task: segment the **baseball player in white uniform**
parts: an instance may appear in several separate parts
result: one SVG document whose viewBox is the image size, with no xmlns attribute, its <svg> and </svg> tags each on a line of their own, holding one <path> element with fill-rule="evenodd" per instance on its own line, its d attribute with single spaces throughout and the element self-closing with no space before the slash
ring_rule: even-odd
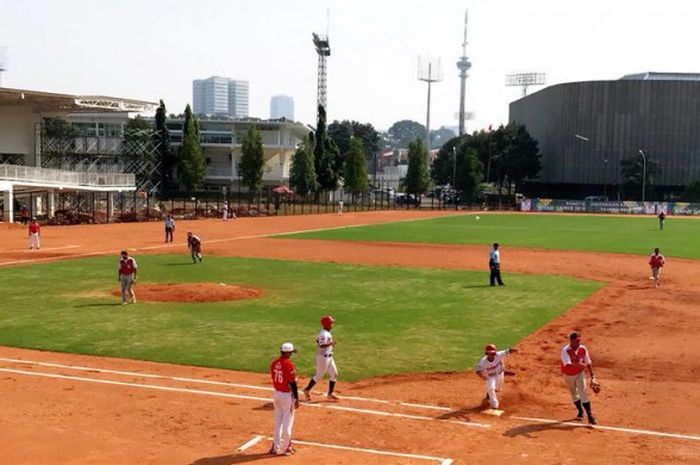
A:
<svg viewBox="0 0 700 465">
<path fill-rule="evenodd" d="M 476 370 L 477 375 L 486 381 L 486 399 L 489 401 L 491 408 L 498 410 L 500 406 L 499 401 L 496 393 L 503 388 L 505 367 L 504 360 L 508 354 L 517 352 L 517 349 L 513 348 L 497 351 L 495 344 L 488 344 L 485 348 L 485 355 L 480 361 Z"/>
<path fill-rule="evenodd" d="M 328 315 L 321 318 L 321 322 L 322 328 L 317 337 L 317 341 L 316 372 L 304 390 L 305 400 L 311 401 L 310 392 L 314 385 L 323 378 L 327 371 L 329 375 L 329 385 L 327 398 L 333 400 L 338 400 L 338 397 L 333 394 L 337 378 L 338 372 L 333 356 L 333 349 L 335 342 L 330 332 L 333 326 L 334 320 L 333 316 Z"/>
</svg>

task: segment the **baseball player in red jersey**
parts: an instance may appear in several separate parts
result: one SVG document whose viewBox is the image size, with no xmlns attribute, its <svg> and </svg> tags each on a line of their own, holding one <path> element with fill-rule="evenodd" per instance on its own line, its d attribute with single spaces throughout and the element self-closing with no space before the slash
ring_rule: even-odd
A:
<svg viewBox="0 0 700 465">
<path fill-rule="evenodd" d="M 649 278 L 655 281 L 655 287 L 659 287 L 660 283 L 660 272 L 661 268 L 665 265 L 666 261 L 664 256 L 660 254 L 660 248 L 655 248 L 653 254 L 649 258 L 648 262 L 651 268 L 652 276 Z"/>
<path fill-rule="evenodd" d="M 190 251 L 193 262 L 196 263 L 197 261 L 202 262 L 201 245 L 201 239 L 197 236 L 192 233 L 193 232 L 188 232 L 187 235 L 188 247 Z"/>
<path fill-rule="evenodd" d="M 517 349 L 513 348 L 506 349 L 498 352 L 494 344 L 488 344 L 485 348 L 485 355 L 481 360 L 476 370 L 478 376 L 485 380 L 487 393 L 485 398 L 489 401 L 491 408 L 498 410 L 500 406 L 497 394 L 503 387 L 504 381 L 505 366 L 504 361 L 506 355 L 517 352 Z"/>
<path fill-rule="evenodd" d="M 281 345 L 279 358 L 273 361 L 270 367 L 270 373 L 275 391 L 273 396 L 274 414 L 273 446 L 268 453 L 276 455 L 282 450 L 284 455 L 293 455 L 296 451 L 291 445 L 291 440 L 295 411 L 299 406 L 298 386 L 296 382 L 295 367 L 290 358 L 296 351 L 292 343 L 287 342 Z"/>
<path fill-rule="evenodd" d="M 596 421 L 591 412 L 590 400 L 586 390 L 586 380 L 585 371 L 587 367 L 593 384 L 595 377 L 592 367 L 592 363 L 588 350 L 581 342 L 581 337 L 579 333 L 574 332 L 569 335 L 570 342 L 562 348 L 560 368 L 573 402 L 577 409 L 576 421 L 583 421 L 583 409 L 585 409 L 590 424 L 595 425 Z"/>
<path fill-rule="evenodd" d="M 313 376 L 304 390 L 305 400 L 311 401 L 310 391 L 318 381 L 322 380 L 327 371 L 329 375 L 329 386 L 327 396 L 328 400 L 339 400 L 333 393 L 336 383 L 338 372 L 333 355 L 333 349 L 335 342 L 330 332 L 333 326 L 335 320 L 332 316 L 328 315 L 321 318 L 321 322 L 322 328 L 319 333 L 316 340 L 318 348 L 316 359 L 316 371 L 314 376 Z"/>
<path fill-rule="evenodd" d="M 133 303 L 136 304 L 136 297 L 133 288 L 133 284 L 136 280 L 137 266 L 135 259 L 129 256 L 127 251 L 123 250 L 121 253 L 121 258 L 119 262 L 119 271 L 118 280 L 120 281 L 121 289 L 121 299 L 122 305 L 126 305 L 130 296 Z"/>
<path fill-rule="evenodd" d="M 36 217 L 33 217 L 28 227 L 29 245 L 30 250 L 34 248 L 38 250 L 40 249 L 40 226 L 37 221 Z"/>
</svg>

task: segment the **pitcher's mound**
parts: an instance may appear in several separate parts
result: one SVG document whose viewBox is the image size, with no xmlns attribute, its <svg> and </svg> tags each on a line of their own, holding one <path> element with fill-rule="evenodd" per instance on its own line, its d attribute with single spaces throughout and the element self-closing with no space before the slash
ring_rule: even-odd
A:
<svg viewBox="0 0 700 465">
<path fill-rule="evenodd" d="M 171 302 L 178 302 L 183 303 L 192 302 L 196 303 L 240 300 L 259 297 L 262 293 L 261 289 L 231 285 L 211 283 L 175 283 L 141 284 L 137 283 L 134 287 L 136 295 L 138 301 Z M 121 295 L 119 289 L 112 292 L 116 297 Z"/>
</svg>

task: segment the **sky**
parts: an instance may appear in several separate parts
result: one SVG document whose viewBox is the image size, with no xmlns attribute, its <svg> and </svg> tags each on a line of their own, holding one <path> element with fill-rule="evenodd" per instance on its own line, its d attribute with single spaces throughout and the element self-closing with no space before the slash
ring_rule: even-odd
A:
<svg viewBox="0 0 700 465">
<path fill-rule="evenodd" d="M 431 127 L 456 126 L 459 106 L 459 82 L 456 62 L 461 55 L 464 11 L 469 8 L 468 56 L 472 63 L 466 94 L 466 110 L 475 114 L 467 126 L 469 131 L 508 122 L 508 103 L 521 97 L 521 89 L 504 87 L 507 72 L 536 71 L 546 72 L 548 85 L 573 81 L 616 79 L 625 74 L 647 71 L 700 72 L 700 27 L 700 2 L 685 0 L 567 0 L 434 0 L 430 1 L 392 0 L 117 0 L 0 0 L 0 44 L 8 47 L 8 71 L 2 75 L 2 85 L 7 87 L 77 94 L 96 94 L 156 101 L 163 98 L 170 112 L 180 113 L 192 98 L 192 80 L 217 75 L 250 81 L 250 116 L 269 118 L 269 97 L 280 93 L 294 97 L 297 121 L 313 125 L 315 120 L 317 59 L 310 33 L 329 30 L 332 53 L 328 63 L 328 119 L 348 119 L 371 123 L 383 131 L 397 120 L 412 119 L 426 124 L 426 84 L 417 80 L 417 56 L 422 55 L 440 58 L 444 80 L 433 85 Z"/>
</svg>

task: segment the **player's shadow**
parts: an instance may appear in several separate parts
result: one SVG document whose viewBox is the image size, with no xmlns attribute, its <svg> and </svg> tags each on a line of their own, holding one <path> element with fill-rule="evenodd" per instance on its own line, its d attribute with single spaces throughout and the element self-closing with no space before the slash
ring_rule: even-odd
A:
<svg viewBox="0 0 700 465">
<path fill-rule="evenodd" d="M 80 308 L 99 307 L 117 307 L 122 306 L 120 302 L 113 303 L 115 302 L 111 302 L 109 303 L 92 303 L 76 305 L 75 304 L 74 308 Z"/>
<path fill-rule="evenodd" d="M 470 422 L 471 420 L 469 416 L 471 414 L 479 412 L 483 407 L 483 405 L 479 405 L 471 407 L 466 407 L 449 412 L 441 415 L 437 418 L 441 420 L 458 420 Z"/>
<path fill-rule="evenodd" d="M 502 436 L 511 437 L 523 436 L 530 438 L 533 433 L 548 431 L 571 431 L 580 428 L 589 428 L 589 426 L 583 423 L 579 424 L 570 424 L 573 420 L 562 420 L 564 421 L 541 424 L 532 424 L 524 425 L 512 428 L 504 432 Z"/>
<path fill-rule="evenodd" d="M 265 459 L 275 458 L 267 453 L 257 453 L 259 454 L 241 455 L 231 454 L 214 457 L 201 458 L 191 463 L 190 465 L 229 465 L 247 463 Z"/>
<path fill-rule="evenodd" d="M 487 284 L 474 284 L 462 286 L 463 289 L 467 289 L 486 288 L 491 287 L 490 284 L 486 283 Z"/>
<path fill-rule="evenodd" d="M 197 264 L 194 262 L 173 262 L 169 263 L 165 263 L 165 265 L 170 266 L 179 266 L 192 265 Z"/>
</svg>

